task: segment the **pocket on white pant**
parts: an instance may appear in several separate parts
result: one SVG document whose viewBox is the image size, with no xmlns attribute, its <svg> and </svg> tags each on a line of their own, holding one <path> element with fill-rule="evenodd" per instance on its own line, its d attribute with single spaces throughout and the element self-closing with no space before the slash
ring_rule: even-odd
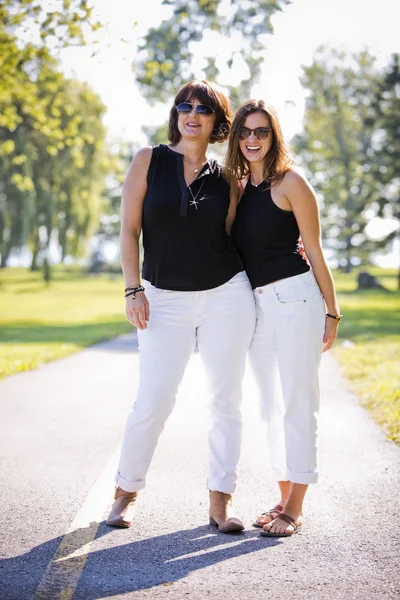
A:
<svg viewBox="0 0 400 600">
<path fill-rule="evenodd" d="M 306 293 L 302 287 L 298 288 L 294 287 L 280 290 L 276 293 L 276 297 L 277 301 L 281 304 L 292 304 L 290 305 L 305 303 L 307 302 Z"/>
</svg>

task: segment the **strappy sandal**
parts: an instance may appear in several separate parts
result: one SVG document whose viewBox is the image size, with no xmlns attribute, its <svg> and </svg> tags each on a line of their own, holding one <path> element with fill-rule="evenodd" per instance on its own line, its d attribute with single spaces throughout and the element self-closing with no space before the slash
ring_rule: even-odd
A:
<svg viewBox="0 0 400 600">
<path fill-rule="evenodd" d="M 289 537 L 301 530 L 301 525 L 296 524 L 295 519 L 281 512 L 277 518 L 282 520 L 288 524 L 294 527 L 293 532 L 273 532 L 264 529 L 260 532 L 260 536 L 271 537 Z M 273 521 L 267 525 L 272 526 Z"/>
<path fill-rule="evenodd" d="M 264 525 L 267 524 L 269 525 L 272 521 L 280 515 L 283 509 L 282 503 L 278 503 L 276 506 L 266 512 L 263 513 L 257 517 L 256 521 L 253 522 L 253 526 L 259 528 L 263 528 Z M 270 516 L 271 520 L 269 523 L 260 523 L 257 519 L 261 518 L 265 518 Z"/>
</svg>

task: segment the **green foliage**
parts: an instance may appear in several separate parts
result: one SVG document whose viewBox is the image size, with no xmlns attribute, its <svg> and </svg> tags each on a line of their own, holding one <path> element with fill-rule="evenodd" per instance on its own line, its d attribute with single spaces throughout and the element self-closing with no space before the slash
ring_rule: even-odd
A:
<svg viewBox="0 0 400 600">
<path fill-rule="evenodd" d="M 69 44 L 82 44 L 84 28 L 95 28 L 86 0 L 61 0 L 52 3 L 51 10 L 44 12 L 38 0 L 19 2 L 7 0 L 0 4 L 0 126 L 0 242 L 1 266 L 5 266 L 11 250 L 29 243 L 33 252 L 32 267 L 36 269 L 40 252 L 45 266 L 51 237 L 56 235 L 61 246 L 63 258 L 67 252 L 77 257 L 82 250 L 85 240 L 92 234 L 100 212 L 102 201 L 101 195 L 105 174 L 104 153 L 105 130 L 101 120 L 106 109 L 98 96 L 82 83 L 64 78 L 49 50 Z M 32 39 L 37 38 L 35 42 L 25 42 L 27 29 Z M 47 268 L 45 275 L 50 278 L 51 272 Z"/>
<path fill-rule="evenodd" d="M 295 137 L 294 144 L 296 151 L 300 155 L 307 174 L 320 196 L 322 203 L 321 217 L 324 236 L 329 246 L 334 249 L 342 264 L 349 270 L 356 260 L 367 260 L 369 255 L 377 246 L 366 234 L 365 229 L 371 214 L 383 214 L 387 203 L 398 197 L 399 181 L 394 175 L 395 152 L 387 141 L 392 140 L 395 134 L 394 111 L 396 101 L 391 102 L 391 94 L 395 94 L 394 86 L 388 97 L 385 87 L 385 74 L 376 69 L 373 58 L 367 51 L 356 54 L 350 54 L 321 47 L 317 52 L 311 66 L 304 68 L 302 84 L 310 92 L 306 102 L 303 134 Z M 383 166 L 380 161 L 384 152 L 387 164 Z"/>
<path fill-rule="evenodd" d="M 400 54 L 393 54 L 391 62 L 379 83 L 378 92 L 375 98 L 374 105 L 375 114 L 373 124 L 379 132 L 379 138 L 376 142 L 375 153 L 375 160 L 372 166 L 373 175 L 381 184 L 380 196 L 375 207 L 378 216 L 394 218 L 400 221 L 400 176 L 398 167 L 400 162 L 400 148 L 399 144 L 400 136 Z M 377 243 L 378 247 L 385 247 L 399 232 L 399 228 L 386 236 Z M 400 288 L 400 272 L 399 274 L 399 290 Z"/>
<path fill-rule="evenodd" d="M 234 104 L 238 104 L 249 96 L 250 87 L 254 84 L 258 76 L 263 59 L 264 44 L 263 35 L 272 33 L 271 16 L 288 4 L 290 0 L 249 0 L 242 2 L 235 0 L 163 0 L 163 4 L 171 7 L 172 13 L 170 18 L 162 22 L 160 26 L 151 28 L 145 37 L 140 48 L 140 57 L 134 68 L 138 82 L 146 98 L 151 102 L 166 101 L 173 97 L 182 85 L 193 78 L 201 79 L 206 78 L 213 80 L 218 79 L 220 72 L 213 54 L 204 56 L 206 65 L 202 73 L 194 73 L 192 64 L 195 44 L 201 41 L 206 30 L 210 30 L 227 39 L 235 33 L 238 37 L 238 45 L 229 62 L 231 66 L 235 56 L 240 56 L 249 67 L 249 79 L 229 86 Z"/>
<path fill-rule="evenodd" d="M 44 10 L 42 0 L 0 0 L 0 22 L 6 31 L 11 31 L 22 40 L 27 33 L 36 35 L 38 41 L 36 45 L 40 47 L 47 44 L 53 48 L 76 44 L 85 44 L 84 27 L 94 30 L 100 28 L 100 23 L 93 21 L 91 8 L 86 0 L 52 0 Z"/>
<path fill-rule="evenodd" d="M 103 205 L 102 212 L 100 216 L 100 226 L 96 232 L 96 236 L 99 242 L 100 248 L 104 241 L 110 240 L 117 241 L 120 231 L 120 214 L 121 192 L 123 182 L 130 163 L 138 149 L 133 145 L 122 144 L 114 154 L 109 154 L 107 158 L 107 170 L 109 174 L 106 181 L 106 185 L 103 191 Z"/>
<path fill-rule="evenodd" d="M 168 122 L 167 122 L 156 128 L 150 126 L 142 128 L 144 133 L 147 135 L 149 145 L 153 145 L 152 146 L 160 144 L 164 144 L 168 143 Z"/>
</svg>

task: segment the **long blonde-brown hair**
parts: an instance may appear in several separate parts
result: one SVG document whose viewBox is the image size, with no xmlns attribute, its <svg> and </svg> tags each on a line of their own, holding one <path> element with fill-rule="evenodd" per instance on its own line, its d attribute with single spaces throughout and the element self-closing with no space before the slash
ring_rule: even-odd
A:
<svg viewBox="0 0 400 600">
<path fill-rule="evenodd" d="M 246 177 L 250 172 L 249 164 L 243 155 L 240 149 L 240 133 L 246 119 L 249 115 L 257 112 L 264 113 L 269 119 L 272 130 L 272 144 L 264 160 L 263 180 L 267 180 L 268 187 L 281 180 L 286 172 L 291 170 L 294 162 L 290 148 L 284 139 L 282 131 L 276 111 L 272 106 L 266 106 L 264 100 L 250 100 L 242 104 L 237 111 L 232 124 L 227 154 L 225 161 L 225 175 L 231 185 L 237 185 L 237 181 Z"/>
</svg>

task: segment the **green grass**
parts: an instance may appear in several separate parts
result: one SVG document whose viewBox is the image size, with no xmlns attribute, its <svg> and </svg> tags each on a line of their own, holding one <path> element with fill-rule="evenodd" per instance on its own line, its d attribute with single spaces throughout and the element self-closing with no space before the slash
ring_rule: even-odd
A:
<svg viewBox="0 0 400 600">
<path fill-rule="evenodd" d="M 19 372 L 35 368 L 46 362 L 66 356 L 97 342 L 131 330 L 124 314 L 123 281 L 121 276 L 99 275 L 88 275 L 77 269 L 72 270 L 60 267 L 54 270 L 54 281 L 48 285 L 43 282 L 41 274 L 22 269 L 7 269 L 0 272 L 0 378 Z M 341 309 L 344 317 L 339 330 L 340 337 L 333 350 L 344 374 L 363 404 L 384 429 L 390 439 L 400 444 L 400 294 L 397 290 L 397 275 L 395 270 L 368 269 L 390 291 L 356 291 L 357 285 L 356 281 L 357 271 L 347 275 L 337 271 L 334 273 Z M 349 349 L 342 345 L 343 340 L 351 340 L 355 345 Z"/>
<path fill-rule="evenodd" d="M 0 379 L 18 372 L 35 368 L 46 362 L 66 356 L 100 341 L 131 330 L 131 325 L 127 322 L 124 311 L 123 282 L 122 276 L 98 275 L 89 275 L 76 269 L 70 270 L 61 267 L 54 270 L 54 280 L 49 284 L 44 283 L 40 273 L 32 273 L 25 269 L 7 269 L 0 271 Z"/>
<path fill-rule="evenodd" d="M 339 329 L 339 340 L 335 343 L 333 351 L 340 364 L 344 376 L 348 379 L 353 390 L 360 397 L 362 405 L 369 409 L 373 417 L 384 429 L 389 439 L 400 444 L 400 293 L 397 289 L 397 272 L 393 269 L 364 268 L 377 277 L 380 283 L 386 287 L 388 291 L 375 290 L 358 292 L 356 283 L 357 271 L 348 275 L 338 272 L 334 273 L 341 311 L 344 316 Z M 342 345 L 343 340 L 350 340 L 355 345 L 348 348 Z"/>
</svg>

